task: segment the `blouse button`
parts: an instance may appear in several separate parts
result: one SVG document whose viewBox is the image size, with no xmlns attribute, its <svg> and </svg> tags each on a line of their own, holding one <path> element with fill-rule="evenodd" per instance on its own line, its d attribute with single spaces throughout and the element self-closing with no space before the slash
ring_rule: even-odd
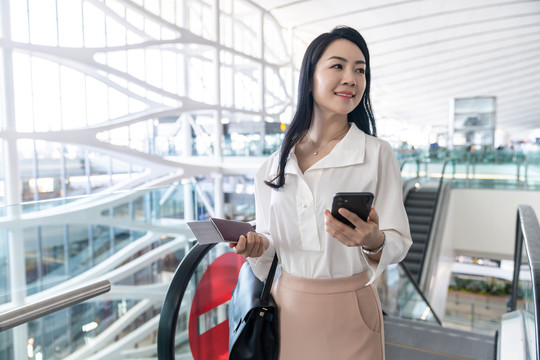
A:
<svg viewBox="0 0 540 360">
<path fill-rule="evenodd" d="M 303 204 L 305 205 L 302 207 L 307 208 L 307 204 Z"/>
</svg>

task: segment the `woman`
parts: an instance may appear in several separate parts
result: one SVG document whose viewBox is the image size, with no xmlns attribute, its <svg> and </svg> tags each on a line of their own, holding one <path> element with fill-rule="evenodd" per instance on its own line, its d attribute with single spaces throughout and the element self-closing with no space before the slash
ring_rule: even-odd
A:
<svg viewBox="0 0 540 360">
<path fill-rule="evenodd" d="M 261 280 L 265 278 L 276 250 L 282 266 L 281 274 L 272 291 L 279 310 L 280 332 L 280 360 L 315 359 L 384 359 L 384 335 L 380 302 L 373 281 L 389 264 L 402 261 L 412 243 L 402 197 L 401 178 L 397 162 L 390 144 L 376 138 L 376 129 L 369 98 L 370 82 L 370 60 L 366 43 L 357 31 L 348 27 L 340 27 L 317 37 L 306 50 L 300 72 L 298 109 L 289 127 L 280 151 L 270 156 L 256 173 L 255 186 L 257 232 L 240 237 L 234 251 L 248 258 L 254 272 Z M 331 216 L 330 210 L 333 194 L 338 192 L 372 192 L 375 197 L 367 222 L 343 208 L 338 212 L 354 224 L 354 229 Z"/>
</svg>

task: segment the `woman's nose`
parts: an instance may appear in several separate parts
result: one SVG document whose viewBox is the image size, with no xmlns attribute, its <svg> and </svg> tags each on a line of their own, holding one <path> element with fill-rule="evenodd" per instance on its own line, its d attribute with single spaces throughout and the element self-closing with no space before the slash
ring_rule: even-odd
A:
<svg viewBox="0 0 540 360">
<path fill-rule="evenodd" d="M 349 71 L 345 72 L 342 80 L 342 84 L 344 85 L 355 86 L 356 84 L 355 75 L 354 77 L 354 72 L 347 72 Z"/>
</svg>

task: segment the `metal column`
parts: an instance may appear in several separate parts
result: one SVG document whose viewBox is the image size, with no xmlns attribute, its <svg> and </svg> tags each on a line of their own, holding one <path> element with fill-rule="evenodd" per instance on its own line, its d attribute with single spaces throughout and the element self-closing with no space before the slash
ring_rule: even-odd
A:
<svg viewBox="0 0 540 360">
<path fill-rule="evenodd" d="M 2 76 L 4 80 L 4 87 L 2 103 L 4 111 L 0 113 L 0 127 L 4 135 L 2 142 L 2 158 L 5 168 L 6 203 L 8 207 L 8 217 L 12 219 L 19 219 L 21 214 L 20 204 L 22 200 L 19 173 L 17 146 L 14 100 L 14 88 L 12 50 L 10 45 L 11 33 L 10 10 L 10 1 L 1 1 L 0 6 L 0 17 L 2 26 L 1 30 L 2 36 L 6 41 L 2 53 Z M 24 240 L 22 228 L 14 227 L 8 231 L 9 273 L 9 278 L 11 301 L 16 307 L 25 304 L 26 292 L 26 280 Z M 15 360 L 27 360 L 28 327 L 24 324 L 13 329 L 13 351 Z"/>
</svg>

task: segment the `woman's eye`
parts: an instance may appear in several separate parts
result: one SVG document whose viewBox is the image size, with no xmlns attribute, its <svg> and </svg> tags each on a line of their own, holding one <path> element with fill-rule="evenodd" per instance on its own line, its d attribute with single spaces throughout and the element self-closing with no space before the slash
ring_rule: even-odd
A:
<svg viewBox="0 0 540 360">
<path fill-rule="evenodd" d="M 357 73 L 361 73 L 364 74 L 365 73 L 365 69 L 364 68 L 360 68 L 356 70 Z"/>
<path fill-rule="evenodd" d="M 340 64 L 336 64 L 331 67 L 337 69 L 342 69 L 342 65 Z"/>
</svg>

